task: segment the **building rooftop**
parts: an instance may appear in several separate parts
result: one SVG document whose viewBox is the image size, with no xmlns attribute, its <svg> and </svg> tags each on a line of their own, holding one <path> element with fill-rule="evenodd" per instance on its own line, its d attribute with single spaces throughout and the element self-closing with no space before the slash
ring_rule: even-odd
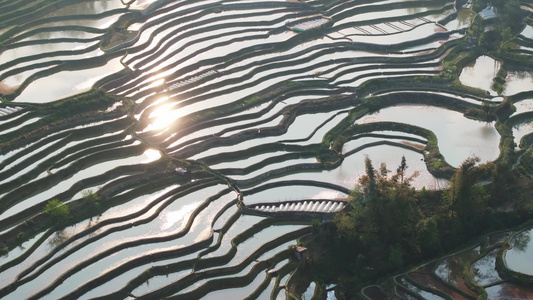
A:
<svg viewBox="0 0 533 300">
<path fill-rule="evenodd" d="M 479 13 L 482 19 L 487 20 L 496 18 L 496 13 L 494 7 L 490 6 L 488 6 Z"/>
</svg>

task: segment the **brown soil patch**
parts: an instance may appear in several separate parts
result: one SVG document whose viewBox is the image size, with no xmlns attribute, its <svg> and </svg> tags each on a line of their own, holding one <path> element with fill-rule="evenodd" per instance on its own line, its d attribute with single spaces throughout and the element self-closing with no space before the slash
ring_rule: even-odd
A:
<svg viewBox="0 0 533 300">
<path fill-rule="evenodd" d="M 426 286 L 445 293 L 453 299 L 469 300 L 458 292 L 442 283 L 436 278 L 429 274 L 425 274 L 413 272 L 408 275 L 413 279 L 417 281 L 420 286 Z"/>
<path fill-rule="evenodd" d="M 411 142 L 407 141 L 402 141 L 402 145 L 403 144 L 410 147 L 420 150 L 424 150 L 425 149 L 425 145 Z"/>
<path fill-rule="evenodd" d="M 10 86 L 2 82 L 0 82 L 0 94 L 5 94 L 3 95 L 11 94 L 19 87 L 17 86 Z"/>
</svg>

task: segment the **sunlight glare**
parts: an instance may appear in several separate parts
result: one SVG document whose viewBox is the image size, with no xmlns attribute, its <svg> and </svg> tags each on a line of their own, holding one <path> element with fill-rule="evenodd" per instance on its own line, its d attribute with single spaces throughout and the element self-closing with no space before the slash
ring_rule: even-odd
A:
<svg viewBox="0 0 533 300">
<path fill-rule="evenodd" d="M 148 149 L 143 153 L 143 157 L 146 159 L 142 161 L 144 162 L 142 163 L 149 163 L 157 160 L 161 158 L 161 154 L 160 151 L 153 149 Z"/>
<path fill-rule="evenodd" d="M 145 132 L 157 130 L 159 131 L 167 130 L 169 126 L 173 123 L 178 119 L 183 116 L 179 109 L 172 109 L 175 104 L 171 103 L 169 104 L 163 105 L 152 112 L 150 114 L 148 118 L 151 119 L 155 119 L 142 131 Z"/>
<path fill-rule="evenodd" d="M 177 117 L 173 110 L 169 109 L 172 105 L 164 105 L 154 111 L 150 114 L 149 119 L 154 119 L 154 121 L 148 125 L 145 131 L 158 130 L 167 128 L 170 124 L 174 122 Z"/>
<path fill-rule="evenodd" d="M 151 83 L 148 87 L 150 88 L 160 86 L 164 84 L 165 84 L 166 80 L 163 78 L 159 79 L 158 79 Z"/>
<path fill-rule="evenodd" d="M 173 211 L 166 211 L 160 216 L 164 219 L 164 223 L 160 226 L 161 230 L 166 230 L 172 227 L 179 228 L 184 226 L 188 220 L 191 214 L 198 206 L 202 202 L 198 201 L 193 203 L 182 206 L 179 210 Z"/>
</svg>

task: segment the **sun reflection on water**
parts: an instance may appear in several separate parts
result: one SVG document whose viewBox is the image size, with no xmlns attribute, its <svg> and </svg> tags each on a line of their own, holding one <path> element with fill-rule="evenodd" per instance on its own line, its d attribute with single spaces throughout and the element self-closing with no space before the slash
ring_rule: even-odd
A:
<svg viewBox="0 0 533 300">
<path fill-rule="evenodd" d="M 173 123 L 183 115 L 179 109 L 173 109 L 176 103 L 170 103 L 166 104 L 161 104 L 154 110 L 149 114 L 148 119 L 151 121 L 143 131 L 144 132 L 155 131 L 159 131 L 161 132 L 167 130 L 169 126 Z M 166 99 L 158 100 L 158 104 L 164 102 Z"/>
<path fill-rule="evenodd" d="M 154 111 L 150 114 L 149 119 L 154 119 L 154 121 L 147 127 L 152 127 L 152 130 L 160 130 L 167 127 L 168 126 L 172 123 L 174 122 L 177 117 L 177 116 L 174 110 L 170 109 L 172 106 L 172 104 L 167 104 L 169 105 L 164 105 L 160 107 Z"/>
<path fill-rule="evenodd" d="M 173 211 L 166 211 L 162 213 L 161 218 L 164 220 L 161 226 L 160 225 L 161 230 L 166 230 L 172 227 L 180 228 L 184 226 L 188 220 L 189 217 L 193 211 L 197 208 L 200 203 L 200 201 L 193 203 L 182 206 L 179 210 Z"/>
<path fill-rule="evenodd" d="M 165 85 L 166 80 L 163 78 L 159 78 L 161 79 L 157 79 L 152 82 L 152 83 L 147 86 L 147 88 L 151 88 L 163 85 L 164 83 Z"/>
<path fill-rule="evenodd" d="M 143 153 L 143 157 L 146 159 L 141 163 L 149 163 L 157 160 L 161 158 L 161 154 L 160 151 L 153 149 L 148 149 Z"/>
</svg>

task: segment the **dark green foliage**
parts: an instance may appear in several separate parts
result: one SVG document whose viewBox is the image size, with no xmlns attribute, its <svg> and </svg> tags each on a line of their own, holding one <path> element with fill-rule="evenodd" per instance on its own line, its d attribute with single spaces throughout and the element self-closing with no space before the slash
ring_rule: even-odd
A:
<svg viewBox="0 0 533 300">
<path fill-rule="evenodd" d="M 390 246 L 388 252 L 388 257 L 387 264 L 396 269 L 400 268 L 404 265 L 404 261 L 403 257 L 404 255 L 404 251 L 402 247 L 398 245 L 393 245 L 395 246 Z"/>
<path fill-rule="evenodd" d="M 477 220 L 486 205 L 487 200 L 488 200 L 486 192 L 483 186 L 477 184 L 477 182 L 480 178 L 479 169 L 475 168 L 475 164 L 479 162 L 479 158 L 474 157 L 466 159 L 451 178 L 449 188 L 444 195 L 444 200 L 445 198 L 443 209 L 457 212 L 460 221 L 465 225 L 470 225 Z"/>
<path fill-rule="evenodd" d="M 494 52 L 498 50 L 500 45 L 501 45 L 501 37 L 499 32 L 494 30 L 490 30 L 483 33 L 481 35 L 479 39 L 479 45 L 484 51 L 489 52 Z"/>
<path fill-rule="evenodd" d="M 82 194 L 83 198 L 88 201 L 89 205 L 93 208 L 97 210 L 100 209 L 100 195 L 96 193 L 95 193 L 91 190 L 85 190 L 87 191 L 83 191 Z"/>
<path fill-rule="evenodd" d="M 525 13 L 520 7 L 520 1 L 516 0 L 504 0 L 484 1 L 476 0 L 474 3 L 473 11 L 479 12 L 486 8 L 488 3 L 496 9 L 496 18 L 491 20 L 483 20 L 479 16 L 475 18 L 473 23 L 467 31 L 467 40 L 478 40 L 477 44 L 482 52 L 494 55 L 500 55 L 507 52 L 511 49 L 512 44 L 511 42 L 514 38 L 523 29 Z M 500 88 L 496 83 L 496 89 Z"/>
<path fill-rule="evenodd" d="M 396 172 L 400 175 L 402 183 L 404 180 L 404 175 L 407 168 L 407 166 L 405 156 L 402 156 L 401 162 Z"/>
<path fill-rule="evenodd" d="M 500 13 L 499 19 L 501 23 L 501 29 L 508 28 L 513 32 L 518 32 L 522 29 L 524 13 L 520 7 L 520 1 L 516 0 L 494 0 L 494 6 L 499 9 Z"/>
<path fill-rule="evenodd" d="M 437 253 L 441 247 L 441 243 L 440 234 L 438 227 L 437 221 L 433 218 L 426 218 L 419 221 L 416 227 L 417 235 L 419 239 L 421 250 L 424 253 Z"/>
<path fill-rule="evenodd" d="M 501 104 L 494 109 L 494 113 L 497 118 L 501 120 L 507 119 L 510 115 L 514 113 L 515 109 L 511 102 L 510 102 L 508 98 L 506 98 Z"/>
<path fill-rule="evenodd" d="M 417 222 L 423 219 L 423 215 L 417 204 L 417 193 L 410 183 L 414 176 L 405 179 L 404 172 L 408 168 L 404 157 L 395 175 L 389 178 L 386 166 L 382 164 L 379 171 L 374 169 L 370 158 L 365 158 L 366 175 L 361 178 L 359 184 L 351 193 L 352 210 L 347 214 L 341 214 L 335 219 L 335 223 L 341 236 L 349 241 L 361 244 L 364 253 L 368 253 L 374 262 L 388 261 L 386 268 L 396 268 L 404 264 L 404 253 L 420 253 L 416 229 Z"/>
<path fill-rule="evenodd" d="M 354 295 L 363 283 L 374 280 L 385 273 L 398 270 L 408 265 L 455 248 L 468 240 L 485 232 L 517 225 L 529 218 L 532 212 L 525 209 L 510 216 L 493 208 L 489 210 L 491 203 L 496 207 L 502 203 L 493 201 L 491 193 L 503 193 L 507 188 L 497 186 L 510 184 L 505 179 L 511 171 L 509 167 L 498 166 L 493 163 L 477 165 L 479 158 L 473 157 L 465 160 L 452 176 L 448 189 L 443 191 L 415 190 L 410 184 L 414 176 L 404 177 L 407 163 L 403 157 L 394 175 L 390 176 L 386 166 L 382 164 L 379 170 L 374 168 L 369 158 L 365 160 L 366 173 L 351 193 L 351 210 L 337 214 L 334 221 L 336 237 L 330 244 L 335 248 L 335 256 L 329 265 L 338 267 L 336 270 L 349 275 L 350 279 L 339 279 L 340 285 L 339 290 L 346 294 Z M 349 282 L 356 283 L 358 287 L 344 286 Z M 493 181 L 495 184 L 481 184 L 484 180 Z M 343 263 L 335 263 L 336 258 Z"/>
<path fill-rule="evenodd" d="M 477 0 L 478 1 L 474 1 L 474 4 L 472 8 L 474 10 L 472 11 L 479 12 L 485 8 L 486 7 L 486 3 L 485 1 L 481 1 Z"/>
<path fill-rule="evenodd" d="M 318 233 L 319 228 L 320 224 L 320 220 L 318 219 L 313 219 L 311 222 L 312 227 L 313 229 L 313 233 Z"/>
<path fill-rule="evenodd" d="M 91 91 L 78 96 L 64 99 L 53 103 L 51 108 L 54 113 L 52 118 L 59 120 L 68 119 L 82 113 L 100 110 L 105 110 L 118 100 L 117 98 L 100 90 L 91 90 Z"/>
</svg>

